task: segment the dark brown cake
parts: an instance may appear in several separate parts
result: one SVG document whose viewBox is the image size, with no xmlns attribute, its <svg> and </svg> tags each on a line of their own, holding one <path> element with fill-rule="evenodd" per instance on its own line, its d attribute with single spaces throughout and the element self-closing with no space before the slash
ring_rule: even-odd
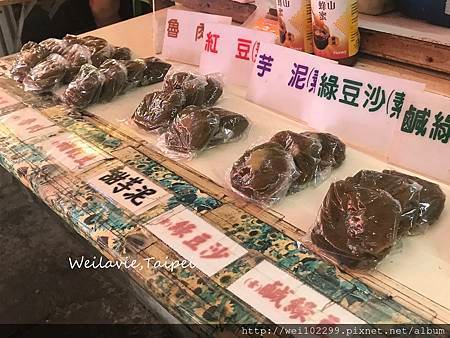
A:
<svg viewBox="0 0 450 338">
<path fill-rule="evenodd" d="M 41 43 L 38 44 L 47 49 L 50 53 L 54 53 L 62 55 L 68 46 L 69 43 L 66 40 L 51 38 L 45 40 L 40 42 Z"/>
<path fill-rule="evenodd" d="M 145 62 L 141 59 L 135 59 L 137 60 L 133 60 L 125 61 L 124 64 L 127 70 L 127 90 L 130 89 L 134 88 L 140 85 L 143 81 L 144 75 L 144 71 L 146 66 Z"/>
<path fill-rule="evenodd" d="M 186 100 L 182 90 L 175 90 L 171 91 L 156 91 L 145 96 L 143 100 L 139 105 L 133 115 L 133 119 L 135 123 L 144 129 L 151 131 L 164 129 L 168 127 L 173 120 L 185 105 Z"/>
<path fill-rule="evenodd" d="M 217 130 L 211 139 L 209 143 L 210 146 L 214 146 L 219 144 L 232 142 L 238 139 L 242 136 L 249 125 L 248 121 L 245 117 L 241 115 L 221 108 L 215 107 L 211 107 L 208 109 L 215 113 L 219 117 L 220 121 L 219 126 Z"/>
<path fill-rule="evenodd" d="M 292 183 L 297 177 L 297 173 L 292 155 L 287 152 L 277 143 L 270 142 L 265 143 L 245 152 L 244 155 L 235 162 L 231 171 L 230 178 L 232 187 L 243 195 L 250 199 L 266 203 L 272 203 L 277 201 L 285 195 Z"/>
<path fill-rule="evenodd" d="M 308 183 L 314 180 L 319 174 L 319 166 L 322 147 L 321 143 L 318 139 L 301 134 L 298 134 L 291 131 L 281 131 L 272 137 L 271 141 L 279 144 L 288 152 L 293 156 L 295 164 L 299 173 L 299 177 L 294 181 L 290 189 L 291 193 L 297 191 Z"/>
<path fill-rule="evenodd" d="M 320 210 L 318 220 L 311 236 L 312 242 L 328 254 L 334 257 L 340 264 L 351 268 L 366 269 L 372 268 L 388 254 L 397 239 L 401 209 L 399 202 L 383 190 L 364 187 L 355 185 L 349 180 L 336 182 L 332 184 L 324 200 Z"/>
<path fill-rule="evenodd" d="M 219 116 L 210 110 L 205 108 L 200 108 L 196 106 L 188 106 L 179 113 L 179 114 L 170 125 L 166 134 L 165 135 L 165 143 L 167 148 L 181 153 L 190 154 L 205 149 L 208 145 L 210 141 L 219 128 L 220 120 Z"/>
<path fill-rule="evenodd" d="M 65 76 L 63 80 L 64 83 L 70 83 L 75 77 L 78 73 L 81 67 L 86 64 L 91 64 L 91 54 L 90 50 L 86 46 L 78 44 L 71 44 L 63 53 L 64 58 L 68 61 L 69 65 Z"/>
<path fill-rule="evenodd" d="M 423 188 L 420 192 L 419 202 L 420 208 L 418 220 L 409 231 L 410 236 L 420 233 L 422 233 L 425 227 L 431 225 L 437 221 L 441 214 L 444 208 L 446 197 L 439 185 L 419 178 L 395 171 L 385 170 L 382 172 L 404 178 L 418 183 Z"/>
<path fill-rule="evenodd" d="M 12 77 L 15 81 L 22 82 L 30 70 L 49 55 L 49 51 L 45 48 L 35 43 L 27 43 L 22 47 L 22 51 L 17 56 L 12 65 L 10 72 Z"/>
<path fill-rule="evenodd" d="M 206 76 L 207 84 L 205 88 L 205 97 L 203 103 L 203 105 L 208 106 L 213 106 L 223 94 L 223 84 L 215 75 L 211 74 Z"/>
<path fill-rule="evenodd" d="M 422 187 L 410 179 L 393 175 L 367 170 L 362 170 L 354 176 L 346 179 L 353 184 L 368 188 L 384 190 L 400 203 L 401 207 L 401 216 L 399 226 L 399 235 L 403 235 L 409 232 L 417 222 L 420 210 L 419 201 L 420 194 Z"/>
<path fill-rule="evenodd" d="M 149 57 L 141 60 L 145 63 L 145 66 L 142 79 L 139 86 L 145 86 L 161 82 L 163 81 L 167 73 L 171 67 L 171 65 L 157 58 L 153 57 Z"/>
<path fill-rule="evenodd" d="M 69 106 L 79 108 L 81 109 L 86 107 L 93 103 L 97 102 L 100 95 L 102 86 L 104 81 L 104 76 L 95 66 L 87 64 L 81 67 L 80 71 L 74 80 L 69 85 L 65 91 L 62 98 L 64 103 Z"/>
<path fill-rule="evenodd" d="M 98 67 L 105 61 L 111 57 L 113 49 L 105 39 L 97 37 L 91 36 L 86 36 L 79 39 L 80 43 L 88 47 L 91 53 L 91 61 L 94 66 Z"/>
<path fill-rule="evenodd" d="M 331 134 L 327 133 L 320 133 L 306 132 L 301 134 L 318 139 L 322 143 L 321 160 L 319 167 L 321 172 L 330 168 L 334 169 L 337 168 L 344 162 L 345 158 L 345 154 L 346 148 L 345 144 L 341 141 L 335 136 Z"/>
<path fill-rule="evenodd" d="M 111 57 L 113 59 L 120 60 L 124 60 L 124 61 L 132 59 L 131 58 L 131 50 L 127 47 L 113 47 Z"/>
<path fill-rule="evenodd" d="M 170 75 L 166 79 L 164 87 L 164 90 L 180 89 L 184 91 L 186 98 L 186 106 L 193 105 L 202 106 L 205 100 L 205 89 L 207 82 L 205 78 L 186 72 L 179 72 Z"/>
<path fill-rule="evenodd" d="M 100 72 L 103 74 L 105 79 L 102 88 L 100 96 L 100 102 L 109 102 L 116 96 L 122 94 L 126 86 L 127 82 L 127 71 L 125 66 L 120 62 L 114 59 L 109 59 L 103 63 L 99 68 Z"/>
<path fill-rule="evenodd" d="M 25 91 L 42 92 L 50 91 L 61 81 L 65 74 L 68 64 L 65 58 L 57 54 L 51 54 L 43 61 L 39 63 L 34 67 L 30 71 L 23 81 Z"/>
</svg>

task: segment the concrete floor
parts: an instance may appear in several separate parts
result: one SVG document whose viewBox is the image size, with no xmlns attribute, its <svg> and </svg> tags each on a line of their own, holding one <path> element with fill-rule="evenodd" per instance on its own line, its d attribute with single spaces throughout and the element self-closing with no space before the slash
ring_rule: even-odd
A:
<svg viewBox="0 0 450 338">
<path fill-rule="evenodd" d="M 11 183 L 4 169 L 0 168 L 0 210 L 0 323 L 156 323 L 161 322 L 158 315 L 149 311 L 138 301 L 130 287 L 126 283 L 122 273 L 116 270 L 70 270 L 67 257 L 93 256 L 100 254 L 93 247 L 72 230 L 65 226 L 62 220 L 44 204 L 35 198 L 14 178 Z"/>
</svg>

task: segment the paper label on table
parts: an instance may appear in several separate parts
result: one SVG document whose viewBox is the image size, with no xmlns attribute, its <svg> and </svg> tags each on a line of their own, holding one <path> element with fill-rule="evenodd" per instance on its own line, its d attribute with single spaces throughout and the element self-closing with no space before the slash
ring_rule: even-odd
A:
<svg viewBox="0 0 450 338">
<path fill-rule="evenodd" d="M 216 73 L 218 72 L 223 74 L 226 83 L 240 85 L 247 85 L 253 68 L 253 64 L 257 59 L 260 44 L 264 42 L 273 43 L 276 37 L 274 33 L 258 31 L 246 28 L 221 24 L 205 24 L 205 39 L 200 64 L 200 70 L 203 74 Z"/>
<path fill-rule="evenodd" d="M 326 305 L 332 303 L 332 301 L 275 266 L 267 261 L 263 261 L 228 287 L 229 290 L 254 308 L 259 312 L 277 324 L 342 324 L 347 323 L 356 324 L 365 323 L 338 305 L 331 310 L 326 310 Z"/>
<path fill-rule="evenodd" d="M 389 162 L 412 170 L 437 179 L 450 184 L 450 98 L 430 93 L 420 92 L 408 97 L 398 118 L 391 149 L 389 153 Z"/>
<path fill-rule="evenodd" d="M 108 158 L 103 152 L 79 138 L 78 136 L 68 133 L 64 133 L 50 138 L 42 142 L 36 143 L 36 146 L 42 148 L 43 153 L 48 156 L 52 157 L 68 169 L 72 171 L 78 171 L 86 168 L 97 162 L 104 160 Z"/>
<path fill-rule="evenodd" d="M 88 180 L 88 184 L 105 196 L 137 215 L 139 215 L 148 210 L 155 202 L 170 194 L 149 179 L 128 167 L 119 166 L 108 170 L 96 175 Z"/>
<path fill-rule="evenodd" d="M 184 207 L 177 207 L 171 211 L 154 219 L 145 225 L 145 228 L 163 241 L 178 253 L 197 267 L 201 271 L 210 277 L 237 259 L 243 256 L 247 251 L 203 219 Z"/>
<path fill-rule="evenodd" d="M 205 23 L 221 23 L 230 25 L 232 21 L 231 17 L 220 16 L 173 9 L 168 9 L 167 14 L 166 27 L 164 36 L 163 55 L 167 59 L 199 66 L 202 49 L 204 45 L 205 27 Z"/>
<path fill-rule="evenodd" d="M 0 109 L 11 106 L 18 103 L 20 102 L 9 95 L 4 92 L 5 91 L 0 90 Z"/>
<path fill-rule="evenodd" d="M 14 133 L 16 137 L 23 141 L 31 138 L 44 135 L 55 131 L 54 128 L 49 130 L 48 126 L 49 128 L 55 124 L 39 112 L 33 109 L 29 108 L 25 108 L 20 110 L 13 112 L 0 118 L 0 122 L 7 127 L 10 131 Z"/>
<path fill-rule="evenodd" d="M 414 92 L 424 90 L 424 84 L 396 78 L 340 65 L 315 56 L 274 45 L 262 43 L 257 61 L 252 72 L 247 97 L 250 101 L 281 112 L 303 121 L 313 128 L 334 134 L 347 142 L 377 155 L 386 157 L 396 124 L 396 116 L 402 108 L 405 99 Z"/>
</svg>

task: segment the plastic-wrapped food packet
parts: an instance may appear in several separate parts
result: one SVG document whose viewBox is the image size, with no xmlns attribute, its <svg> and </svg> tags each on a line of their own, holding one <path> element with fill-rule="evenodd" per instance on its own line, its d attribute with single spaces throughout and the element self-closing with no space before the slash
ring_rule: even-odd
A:
<svg viewBox="0 0 450 338">
<path fill-rule="evenodd" d="M 11 76 L 15 81 L 22 82 L 30 70 L 49 55 L 49 51 L 45 48 L 35 43 L 26 43 L 22 48 L 21 52 L 17 56 L 12 65 L 10 72 Z"/>
<path fill-rule="evenodd" d="M 69 44 L 66 40 L 60 39 L 50 38 L 40 42 L 39 45 L 40 45 L 47 49 L 50 53 L 54 53 L 62 55 L 65 51 Z"/>
<path fill-rule="evenodd" d="M 399 226 L 399 235 L 403 235 L 409 232 L 414 226 L 418 219 L 420 211 L 419 199 L 422 186 L 407 178 L 369 170 L 362 170 L 352 177 L 346 179 L 352 184 L 373 189 L 381 189 L 387 192 L 401 204 L 401 214 Z"/>
<path fill-rule="evenodd" d="M 195 74 L 190 72 L 169 72 L 166 77 L 164 86 L 164 90 L 170 91 L 172 90 L 179 89 L 184 91 L 186 96 L 186 106 L 193 105 L 199 106 L 203 106 L 205 101 L 205 89 L 208 83 L 204 76 Z"/>
<path fill-rule="evenodd" d="M 372 269 L 390 252 L 398 237 L 399 224 L 402 210 L 399 202 L 384 190 L 356 185 L 348 180 L 336 182 L 332 184 L 321 206 L 316 223 L 311 232 L 311 241 L 324 255 L 335 261 L 340 265 L 354 269 Z"/>
<path fill-rule="evenodd" d="M 98 101 L 105 78 L 101 71 L 92 65 L 87 64 L 82 66 L 79 72 L 73 81 L 69 84 L 62 97 L 62 101 L 68 106 L 82 109 Z"/>
<path fill-rule="evenodd" d="M 80 43 L 88 47 L 91 53 L 91 61 L 94 66 L 98 67 L 105 61 L 111 57 L 113 50 L 113 48 L 105 39 L 97 37 L 91 36 L 86 36 L 81 38 L 80 39 Z"/>
<path fill-rule="evenodd" d="M 145 63 L 145 67 L 143 73 L 143 77 L 139 85 L 141 86 L 145 86 L 157 83 L 162 82 L 171 67 L 171 64 L 165 62 L 158 58 L 154 57 L 148 57 L 150 58 L 139 59 Z"/>
<path fill-rule="evenodd" d="M 323 133 L 305 132 L 300 134 L 319 140 L 322 146 L 321 155 L 320 154 L 321 160 L 319 165 L 320 171 L 328 170 L 328 168 L 337 169 L 344 161 L 345 159 L 346 145 L 335 136 L 328 133 Z"/>
<path fill-rule="evenodd" d="M 247 118 L 242 115 L 217 107 L 210 107 L 209 109 L 219 117 L 219 126 L 217 130 L 209 142 L 208 146 L 210 147 L 215 146 L 219 144 L 227 143 L 235 141 L 242 137 L 249 126 L 249 122 Z"/>
<path fill-rule="evenodd" d="M 25 91 L 41 92 L 45 92 L 53 90 L 60 82 L 63 78 L 66 72 L 68 65 L 68 63 L 66 59 L 60 55 L 56 54 L 51 54 L 43 61 L 39 63 L 34 67 L 30 71 L 23 81 Z"/>
<path fill-rule="evenodd" d="M 427 228 L 435 223 L 440 216 L 444 208 L 446 197 L 444 193 L 438 185 L 420 178 L 395 171 L 391 170 L 384 170 L 383 173 L 398 176 L 412 181 L 422 186 L 419 196 L 419 215 L 414 225 L 408 230 L 408 235 L 416 235 L 424 232 Z"/>
<path fill-rule="evenodd" d="M 78 73 L 81 67 L 86 64 L 91 64 L 91 53 L 89 49 L 85 46 L 80 44 L 72 44 L 64 51 L 63 55 L 69 63 L 68 69 L 66 74 L 63 80 L 64 83 L 70 83 L 75 77 Z"/>
<path fill-rule="evenodd" d="M 164 135 L 165 145 L 168 149 L 180 153 L 192 156 L 208 147 L 209 143 L 219 128 L 220 122 L 220 117 L 209 109 L 201 108 L 194 106 L 188 106 L 181 111 L 175 118 Z"/>
<path fill-rule="evenodd" d="M 125 90 L 128 90 L 139 86 L 143 81 L 144 75 L 144 71 L 146 67 L 146 63 L 141 59 L 138 59 L 134 60 L 124 61 L 124 66 L 126 67 L 127 73 L 127 85 Z"/>
<path fill-rule="evenodd" d="M 207 106 L 213 106 L 219 99 L 222 96 L 223 92 L 223 88 L 224 86 L 222 76 L 219 74 L 207 74 L 206 77 L 207 84 L 205 88 L 205 96 L 204 101 L 202 105 Z"/>
<path fill-rule="evenodd" d="M 81 38 L 76 35 L 68 34 L 64 36 L 63 40 L 67 42 L 69 45 L 74 44 L 81 44 Z"/>
<path fill-rule="evenodd" d="M 126 61 L 131 59 L 131 50 L 127 47 L 112 47 L 112 51 L 111 58 L 113 59 Z"/>
<path fill-rule="evenodd" d="M 293 182 L 297 179 L 298 173 L 292 155 L 286 151 L 278 143 L 268 142 L 255 147 L 247 151 L 234 163 L 230 173 L 230 180 L 232 189 L 239 194 L 247 199 L 269 205 L 277 202 L 286 195 Z"/>
<path fill-rule="evenodd" d="M 28 41 L 30 42 L 25 43 L 21 48 L 20 52 L 22 52 L 36 47 L 37 45 L 38 47 L 38 43 L 37 43 L 33 41 Z"/>
<path fill-rule="evenodd" d="M 316 180 L 320 173 L 319 164 L 321 160 L 320 156 L 322 149 L 322 144 L 318 139 L 310 137 L 306 135 L 295 133 L 291 131 L 280 131 L 272 137 L 271 141 L 279 144 L 288 152 L 293 156 L 295 164 L 299 173 L 299 177 L 295 180 L 290 188 L 291 193 L 296 192 L 306 187 L 310 183 Z"/>
<path fill-rule="evenodd" d="M 127 84 L 127 70 L 125 66 L 119 61 L 113 59 L 109 59 L 101 64 L 99 68 L 100 72 L 104 75 L 105 79 L 102 88 L 100 96 L 100 102 L 109 102 L 116 96 L 122 94 Z"/>
<path fill-rule="evenodd" d="M 185 106 L 186 98 L 182 90 L 174 90 L 172 91 L 157 91 L 146 95 L 135 111 L 132 118 L 136 124 L 145 130 L 159 132 L 166 129 L 181 110 Z"/>
</svg>

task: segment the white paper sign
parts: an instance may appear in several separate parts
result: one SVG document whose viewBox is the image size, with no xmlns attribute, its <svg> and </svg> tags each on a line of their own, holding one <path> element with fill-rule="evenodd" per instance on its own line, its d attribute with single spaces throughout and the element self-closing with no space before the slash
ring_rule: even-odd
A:
<svg viewBox="0 0 450 338">
<path fill-rule="evenodd" d="M 274 43 L 275 39 L 275 34 L 268 32 L 264 32 L 240 27 L 221 24 L 205 24 L 205 38 L 200 65 L 200 70 L 203 74 L 216 73 L 223 73 L 225 82 L 230 84 L 247 85 L 253 68 L 253 64 L 257 59 L 260 44 L 264 42 Z"/>
<path fill-rule="evenodd" d="M 262 43 L 257 61 L 252 72 L 247 97 L 251 101 L 281 112 L 303 121 L 313 128 L 332 133 L 349 143 L 380 156 L 386 157 L 396 124 L 395 116 L 409 93 L 425 89 L 423 84 L 382 75 L 336 64 L 318 57 L 279 46 Z"/>
<path fill-rule="evenodd" d="M 210 277 L 246 253 L 245 249 L 191 211 L 183 207 L 177 207 L 171 211 L 154 219 L 145 225 L 145 228 L 163 241 L 178 253 L 197 267 L 201 271 Z"/>
<path fill-rule="evenodd" d="M 437 179 L 450 184 L 450 98 L 430 93 L 419 92 L 414 95 L 409 96 L 398 119 L 393 141 L 389 154 L 389 162 L 412 170 Z"/>
<path fill-rule="evenodd" d="M 39 112 L 33 109 L 29 108 L 25 108 L 6 115 L 0 118 L 0 122 L 16 135 L 16 137 L 23 141 L 34 137 L 41 136 L 46 135 L 44 134 L 55 132 L 56 128 L 48 129 L 55 124 Z"/>
<path fill-rule="evenodd" d="M 283 271 L 267 261 L 263 261 L 232 284 L 228 289 L 229 290 L 276 324 L 363 324 L 364 322 L 337 304 L 325 307 L 333 302 L 327 298 Z"/>
<path fill-rule="evenodd" d="M 167 13 L 167 17 L 163 48 L 163 56 L 167 59 L 195 65 L 199 65 L 202 50 L 204 45 L 205 27 L 205 23 L 221 23 L 230 25 L 232 21 L 231 17 L 220 16 L 173 9 L 168 9 Z"/>
<path fill-rule="evenodd" d="M 128 167 L 121 166 L 113 168 L 96 175 L 88 180 L 88 184 L 98 191 L 103 195 L 119 204 L 137 215 L 139 215 L 151 208 L 155 202 L 164 197 L 170 194 L 144 176 Z"/>
<path fill-rule="evenodd" d="M 20 102 L 9 95 L 4 92 L 5 91 L 0 90 L 0 109 L 19 103 Z"/>
<path fill-rule="evenodd" d="M 77 136 L 69 133 L 62 133 L 62 134 L 52 137 L 42 142 L 36 143 L 36 146 L 41 148 L 44 154 L 53 158 L 71 171 L 77 171 L 86 168 L 95 163 L 108 158 L 103 152 L 84 141 Z"/>
</svg>

